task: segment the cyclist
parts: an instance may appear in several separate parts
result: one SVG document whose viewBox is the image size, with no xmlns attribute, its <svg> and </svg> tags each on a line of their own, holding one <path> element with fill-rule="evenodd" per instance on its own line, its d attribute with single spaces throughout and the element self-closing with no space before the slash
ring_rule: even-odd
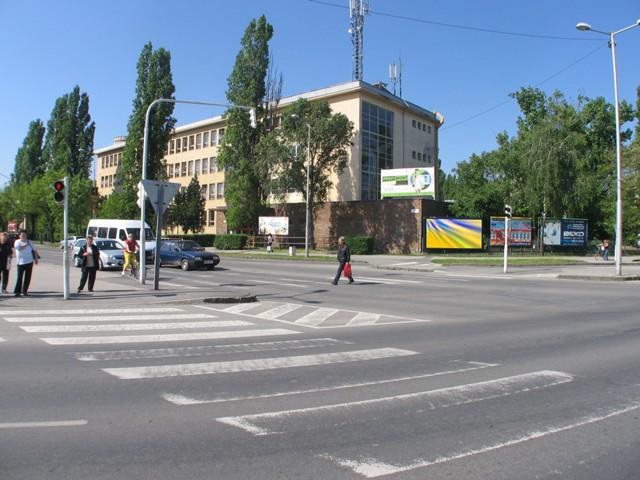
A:
<svg viewBox="0 0 640 480">
<path fill-rule="evenodd" d="M 136 255 L 139 250 L 139 246 L 134 238 L 132 233 L 127 233 L 127 240 L 124 241 L 124 263 L 122 272 L 122 276 L 124 276 L 126 272 L 128 267 L 130 267 L 134 270 L 131 271 L 137 271 L 137 257 Z"/>
</svg>

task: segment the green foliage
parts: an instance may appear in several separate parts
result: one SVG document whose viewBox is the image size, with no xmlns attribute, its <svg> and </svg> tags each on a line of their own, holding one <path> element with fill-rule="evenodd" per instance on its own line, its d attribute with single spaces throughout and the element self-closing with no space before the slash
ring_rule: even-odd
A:
<svg viewBox="0 0 640 480">
<path fill-rule="evenodd" d="M 48 171 L 57 171 L 67 175 L 88 178 L 92 162 L 93 147 L 95 128 L 95 123 L 91 121 L 91 117 L 89 113 L 89 96 L 85 93 L 80 94 L 80 87 L 76 86 L 71 93 L 62 96 L 57 99 L 47 126 L 43 156 Z"/>
<path fill-rule="evenodd" d="M 194 233 L 200 232 L 204 229 L 206 211 L 205 210 L 205 200 L 202 195 L 200 184 L 196 175 L 191 181 L 188 187 L 183 191 L 179 191 L 174 198 L 172 204 L 167 213 L 167 224 L 171 226 L 180 226 L 185 234 L 191 230 Z"/>
<path fill-rule="evenodd" d="M 345 242 L 349 247 L 352 254 L 359 254 L 363 255 L 368 254 L 372 254 L 374 249 L 374 237 L 366 236 L 353 236 L 349 237 L 345 237 Z"/>
<path fill-rule="evenodd" d="M 43 161 L 42 151 L 43 149 L 43 140 L 45 132 L 45 128 L 43 122 L 38 119 L 30 123 L 28 132 L 16 156 L 14 171 L 11 182 L 19 184 L 30 183 L 32 179 L 44 173 L 46 166 Z"/>
<path fill-rule="evenodd" d="M 136 93 L 133 102 L 133 111 L 129 117 L 127 137 L 118 179 L 126 198 L 135 197 L 137 185 L 141 178 L 142 170 L 143 142 L 146 112 L 150 104 L 155 100 L 161 98 L 173 98 L 175 87 L 172 80 L 170 52 L 162 48 L 154 51 L 151 43 L 147 43 L 140 54 L 137 67 Z M 166 176 L 163 160 L 166 153 L 167 145 L 176 122 L 172 115 L 174 108 L 174 103 L 161 103 L 154 106 L 150 116 L 146 179 L 164 180 Z M 139 210 L 135 201 L 121 203 L 123 210 L 114 218 L 134 218 L 139 215 Z"/>
<path fill-rule="evenodd" d="M 243 249 L 246 245 L 247 239 L 247 235 L 241 234 L 226 234 L 222 235 L 216 235 L 214 243 L 215 248 L 223 250 L 238 250 Z"/>
<path fill-rule="evenodd" d="M 184 240 L 192 240 L 204 247 L 213 247 L 215 242 L 216 236 L 215 234 L 192 234 L 188 235 L 181 236 Z"/>
<path fill-rule="evenodd" d="M 136 202 L 136 196 L 131 192 L 119 192 L 115 191 L 110 195 L 101 199 L 100 205 L 98 211 L 97 218 L 114 219 L 130 219 L 139 218 L 139 212 L 131 216 L 129 212 L 131 211 L 131 203 L 137 207 Z"/>
</svg>

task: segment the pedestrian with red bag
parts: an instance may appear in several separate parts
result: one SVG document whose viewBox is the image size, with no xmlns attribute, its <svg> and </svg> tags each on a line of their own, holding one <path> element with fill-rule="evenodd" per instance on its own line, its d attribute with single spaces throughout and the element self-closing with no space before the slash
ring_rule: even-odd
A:
<svg viewBox="0 0 640 480">
<path fill-rule="evenodd" d="M 349 279 L 349 284 L 352 284 L 354 282 L 350 261 L 350 255 L 351 255 L 349 247 L 346 245 L 344 236 L 340 236 L 338 240 L 338 248 L 337 257 L 339 265 L 336 275 L 332 283 L 333 285 L 337 285 L 341 275 L 344 274 L 345 277 Z"/>
</svg>

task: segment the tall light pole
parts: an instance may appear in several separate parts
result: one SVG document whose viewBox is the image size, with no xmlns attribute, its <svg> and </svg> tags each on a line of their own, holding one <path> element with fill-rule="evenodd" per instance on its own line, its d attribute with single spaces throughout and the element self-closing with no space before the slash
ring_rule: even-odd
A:
<svg viewBox="0 0 640 480">
<path fill-rule="evenodd" d="M 614 32 L 606 32 L 594 29 L 587 23 L 581 22 L 576 25 L 576 28 L 581 31 L 591 31 L 609 36 L 609 44 L 612 54 L 614 89 L 615 112 L 616 132 L 616 219 L 615 238 L 615 261 L 616 275 L 621 275 L 622 245 L 623 236 L 622 235 L 622 170 L 621 147 L 620 124 L 620 118 L 618 94 L 617 68 L 615 39 L 616 35 L 636 27 L 640 26 L 640 18 L 634 24 Z"/>
<path fill-rule="evenodd" d="M 310 151 L 311 129 L 310 123 L 306 122 L 307 130 L 307 151 L 306 174 L 306 194 L 305 217 L 305 257 L 309 257 L 309 248 L 310 226 L 310 174 L 311 158 Z M 298 114 L 294 113 L 289 116 L 292 118 L 299 118 Z"/>
<path fill-rule="evenodd" d="M 143 143 L 143 152 L 141 180 L 147 180 L 147 166 L 148 146 L 150 113 L 154 106 L 161 103 L 174 103 L 223 107 L 232 108 L 238 108 L 248 111 L 252 128 L 256 128 L 256 110 L 252 107 L 245 106 L 203 101 L 181 100 L 164 98 L 160 98 L 153 101 L 146 110 Z M 141 250 L 140 261 L 140 284 L 145 284 L 146 266 L 146 252 L 145 243 L 146 239 L 145 222 L 145 194 L 141 192 L 141 199 L 140 242 Z M 156 245 L 156 255 L 159 254 L 159 245 Z"/>
</svg>

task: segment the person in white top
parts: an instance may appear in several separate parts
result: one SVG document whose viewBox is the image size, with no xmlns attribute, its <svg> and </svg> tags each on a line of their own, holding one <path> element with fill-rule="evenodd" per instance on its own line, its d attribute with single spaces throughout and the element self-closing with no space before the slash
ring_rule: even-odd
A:
<svg viewBox="0 0 640 480">
<path fill-rule="evenodd" d="M 37 264 L 40 256 L 33 246 L 32 242 L 27 238 L 27 234 L 25 230 L 21 230 L 19 238 L 15 242 L 14 246 L 16 255 L 17 271 L 17 278 L 13 294 L 17 297 L 23 295 L 27 296 L 32 274 L 33 264 Z"/>
</svg>

